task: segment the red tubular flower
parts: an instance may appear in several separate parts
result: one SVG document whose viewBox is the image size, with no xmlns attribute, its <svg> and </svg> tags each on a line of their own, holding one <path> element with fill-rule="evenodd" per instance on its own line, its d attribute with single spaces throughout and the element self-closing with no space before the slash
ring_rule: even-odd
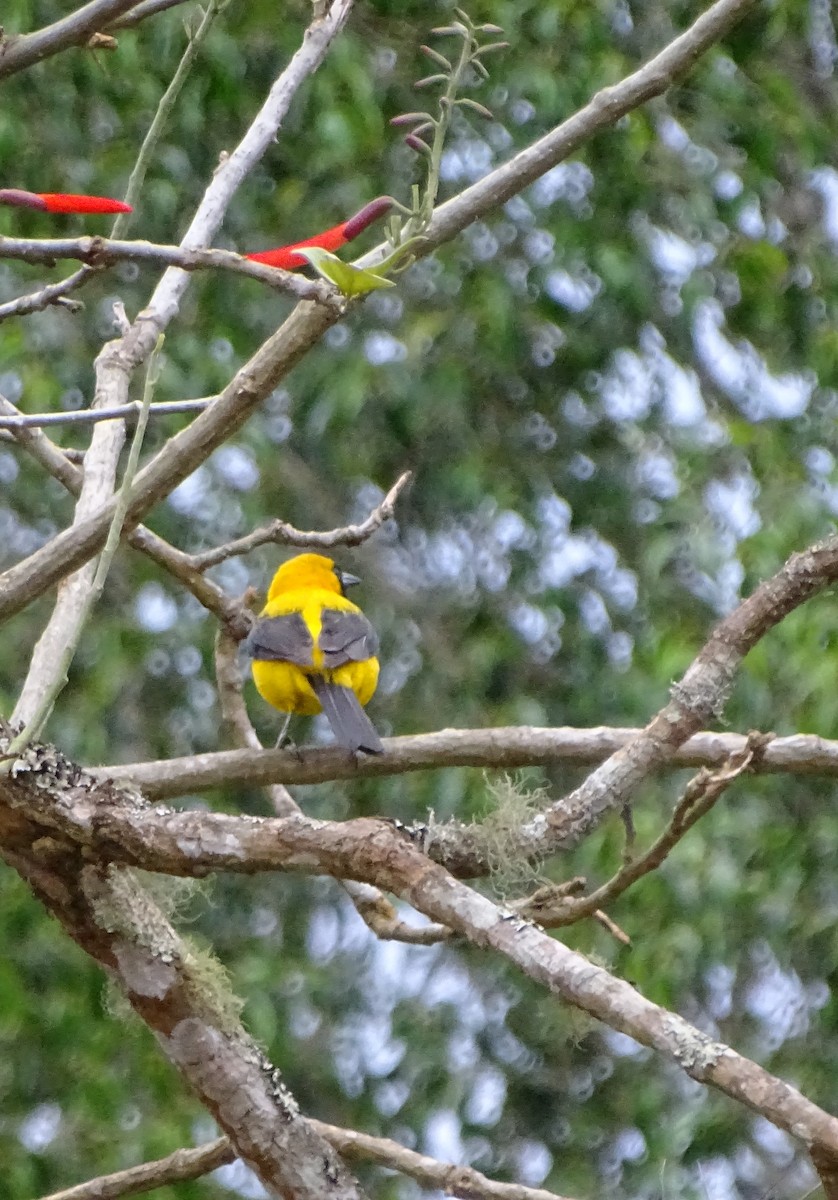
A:
<svg viewBox="0 0 838 1200">
<path fill-rule="evenodd" d="M 121 201 L 102 197 L 56 193 L 54 194 L 40 194 L 40 198 L 44 201 L 47 211 L 67 213 L 116 213 L 131 212 L 133 207 Z"/>
<path fill-rule="evenodd" d="M 368 204 L 345 222 L 305 240 L 263 252 L 247 254 L 249 260 L 288 270 L 295 270 L 307 265 L 307 260 L 295 252 L 299 249 L 312 247 L 335 251 L 356 237 L 370 225 L 385 215 L 392 207 L 393 201 L 388 197 L 379 197 Z"/>
<path fill-rule="evenodd" d="M 57 193 L 38 194 L 18 189 L 0 189 L 0 204 L 31 208 L 43 211 L 63 213 L 109 213 L 132 212 L 132 207 L 121 201 L 103 197 Z"/>
</svg>

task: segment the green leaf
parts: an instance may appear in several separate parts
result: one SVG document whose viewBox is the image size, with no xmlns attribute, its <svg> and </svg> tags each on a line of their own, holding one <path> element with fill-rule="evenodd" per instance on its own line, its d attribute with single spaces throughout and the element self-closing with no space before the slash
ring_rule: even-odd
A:
<svg viewBox="0 0 838 1200">
<path fill-rule="evenodd" d="M 332 253 L 321 248 L 311 247 L 297 250 L 299 254 L 308 260 L 317 273 L 333 284 L 346 296 L 362 295 L 372 291 L 395 286 L 394 282 L 371 270 L 359 268 L 342 260 Z"/>
</svg>

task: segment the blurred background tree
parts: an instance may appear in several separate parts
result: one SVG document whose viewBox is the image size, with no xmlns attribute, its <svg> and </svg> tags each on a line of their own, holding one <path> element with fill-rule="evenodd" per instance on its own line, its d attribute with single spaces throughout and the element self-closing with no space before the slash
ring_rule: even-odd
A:
<svg viewBox="0 0 838 1200">
<path fill-rule="evenodd" d="M 252 420 L 151 515 L 150 526 L 187 551 L 210 547 L 278 516 L 306 529 L 362 518 L 405 467 L 416 474 L 397 521 L 340 562 L 364 577 L 363 605 L 382 635 L 383 680 L 371 711 L 382 732 L 410 733 L 449 726 L 644 724 L 721 616 L 790 554 L 835 529 L 838 336 L 838 103 L 834 14 L 825 0 L 761 6 L 677 87 L 627 118 L 339 323 Z M 308 1113 L 576 1197 L 802 1197 L 814 1179 L 791 1140 L 668 1068 L 630 1040 L 584 1022 L 503 965 L 472 950 L 377 943 L 332 881 L 264 876 L 213 880 L 190 902 L 189 917 L 228 967 L 250 1026 Z M 834 786 L 823 779 L 774 776 L 742 782 L 666 861 L 610 911 L 633 942 L 625 949 L 592 923 L 562 935 L 638 987 L 834 1109 L 838 1046 Z M 8 1200 L 22 1200 L 213 1135 L 210 1121 L 160 1057 L 148 1033 L 110 1001 L 100 975 L 5 868 L 0 875 L 0 1158 Z M 419 164 L 388 119 L 417 105 L 412 81 L 427 71 L 417 48 L 453 11 L 447 3 L 365 0 L 322 68 L 299 94 L 277 144 L 239 191 L 217 244 L 249 252 L 311 235 L 385 192 L 406 201 Z M 128 762 L 221 748 L 212 662 L 213 621 L 146 560 L 119 556 L 48 736 L 80 763 Z M 495 114 L 491 124 L 461 113 L 443 157 L 443 198 L 459 191 L 648 58 L 698 14 L 692 3 L 498 0 L 471 8 L 472 18 L 499 23 L 511 44 L 476 97 Z M 70 50 L 4 82 L 0 126 L 1 186 L 120 195 L 154 111 L 184 49 L 186 5 L 119 32 L 116 52 Z M 230 3 L 204 45 L 147 176 L 131 236 L 176 242 L 219 159 L 245 128 L 310 17 L 307 4 Z M 93 356 L 111 331 L 114 298 L 135 314 L 150 293 L 152 270 L 125 263 L 87 285 L 82 313 L 52 308 L 0 328 L 0 392 L 31 413 L 89 404 Z M 731 728 L 835 733 L 834 606 L 827 596 L 799 610 L 750 655 L 726 714 Z M 284 317 L 289 301 L 244 278 L 196 274 L 169 340 L 156 400 L 212 395 Z M 481 816 L 493 804 L 487 778 L 468 769 L 300 790 L 298 800 L 312 816 L 378 813 L 409 819 Z M 69 519 L 72 501 L 30 461 L 0 442 L 0 549 L 6 565 L 40 545 Z M 623 828 L 615 819 L 541 875 L 602 881 L 619 865 Z M 47 608 L 43 600 L 7 624 L 0 670 L 2 711 L 10 711 Z M 0 209 L 0 234 L 43 236 L 93 229 L 90 220 Z M 162 1200 L 259 1194 L 243 1172 L 227 1167 L 208 1179 L 159 1191 Z M 280 556 L 264 549 L 210 573 L 231 593 L 265 585 Z M 659 829 L 678 789 L 673 777 L 647 785 L 634 810 L 640 837 Z M 62 15 L 54 0 L 6 0 L 5 32 L 33 29 Z M 0 302 L 55 274 L 2 261 Z M 523 773 L 521 785 L 561 794 L 579 775 L 562 767 Z M 233 790 L 194 802 L 264 814 L 262 795 Z M 416 1184 L 371 1170 L 362 1175 L 379 1197 L 414 1197 Z M 276 718 L 251 691 L 251 713 L 267 742 Z M 150 448 L 189 419 L 171 416 L 150 430 Z M 87 432 L 60 432 L 61 445 L 84 447 Z M 319 720 L 305 736 L 329 740 Z"/>
</svg>

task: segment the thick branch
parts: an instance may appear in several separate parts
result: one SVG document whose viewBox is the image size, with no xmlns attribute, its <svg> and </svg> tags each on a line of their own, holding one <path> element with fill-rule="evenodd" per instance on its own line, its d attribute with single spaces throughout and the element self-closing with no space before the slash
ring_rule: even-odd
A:
<svg viewBox="0 0 838 1200">
<path fill-rule="evenodd" d="M 290 750 L 266 750 L 257 755 L 232 750 L 148 762 L 92 768 L 95 774 L 116 780 L 136 782 L 151 799 L 167 799 L 225 785 L 261 786 L 276 781 L 291 785 L 387 776 L 420 770 L 465 767 L 504 769 L 531 766 L 549 766 L 560 762 L 574 767 L 596 764 L 633 742 L 643 731 L 630 728 L 556 729 L 522 726 L 480 730 L 454 730 L 385 739 L 385 755 L 353 759 L 337 747 L 297 748 Z M 750 769 L 757 773 L 838 776 L 838 743 L 812 734 L 773 738 Z M 719 767 L 746 747 L 748 737 L 733 733 L 700 732 L 687 740 L 668 761 L 669 768 Z"/>
</svg>

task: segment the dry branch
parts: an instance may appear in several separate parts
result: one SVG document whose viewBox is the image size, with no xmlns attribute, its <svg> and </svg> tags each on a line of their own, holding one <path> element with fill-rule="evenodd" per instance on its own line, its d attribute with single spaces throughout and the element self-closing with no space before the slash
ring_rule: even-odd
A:
<svg viewBox="0 0 838 1200">
<path fill-rule="evenodd" d="M 545 928 L 557 928 L 572 924 L 589 916 L 605 917 L 600 910 L 622 894 L 637 881 L 658 868 L 670 853 L 702 816 L 706 815 L 731 784 L 756 763 L 765 739 L 764 735 L 750 734 L 743 750 L 734 754 L 715 772 L 703 767 L 689 783 L 678 802 L 667 826 L 646 852 L 636 858 L 630 858 L 611 880 L 587 895 L 580 896 L 578 888 L 568 889 L 566 885 L 546 885 L 531 896 L 514 904 L 515 911 L 535 920 Z"/>
<path fill-rule="evenodd" d="M 41 1200 L 116 1200 L 120 1197 L 153 1190 L 166 1185 L 199 1178 L 234 1160 L 238 1156 L 226 1136 L 199 1147 L 177 1150 L 163 1158 L 90 1180 L 84 1183 L 45 1196 Z"/>
<path fill-rule="evenodd" d="M 337 747 L 300 747 L 290 750 L 265 750 L 256 757 L 235 751 L 191 755 L 179 758 L 93 768 L 95 773 L 119 781 L 134 781 L 153 799 L 167 799 L 225 785 L 260 786 L 277 780 L 289 784 L 309 784 L 395 775 L 418 770 L 463 767 L 498 769 L 551 765 L 586 766 L 600 762 L 633 742 L 643 731 L 637 729 L 600 727 L 589 729 L 519 726 L 480 730 L 451 730 L 385 739 L 385 756 L 354 760 Z M 838 776 L 838 743 L 812 734 L 773 738 L 751 768 L 755 773 Z M 691 736 L 665 765 L 670 769 L 722 766 L 731 755 L 741 752 L 747 743 L 746 735 L 704 731 Z"/>
<path fill-rule="evenodd" d="M 412 478 L 411 472 L 404 472 L 363 522 L 325 531 L 307 531 L 299 530 L 278 518 L 269 526 L 221 547 L 192 556 L 192 563 L 196 570 L 203 571 L 232 557 L 249 553 L 254 549 L 266 544 L 289 545 L 297 547 L 332 548 L 339 546 L 358 546 L 367 540 L 385 523 L 393 518 L 397 500 Z"/>
<path fill-rule="evenodd" d="M 147 18 L 181 5 L 189 0 L 141 0 L 127 13 L 115 20 L 108 22 L 107 29 L 111 32 L 134 27 Z"/>
<path fill-rule="evenodd" d="M 404 1147 L 392 1140 L 341 1128 L 312 1119 L 310 1125 L 345 1158 L 351 1161 L 367 1161 L 411 1177 L 421 1184 L 467 1200 L 564 1200 L 559 1196 L 543 1189 L 492 1180 L 470 1167 L 442 1162 Z M 115 1200 L 119 1197 L 181 1181 L 199 1178 L 234 1159 L 235 1153 L 227 1138 L 221 1138 L 194 1149 L 181 1149 L 162 1159 L 102 1177 L 43 1198 L 43 1200 Z"/>
<path fill-rule="evenodd" d="M 118 982 L 135 1011 L 155 1034 L 159 1045 L 267 1188 L 296 1200 L 320 1200 L 326 1194 L 339 1200 L 361 1200 L 363 1193 L 330 1145 L 310 1127 L 278 1073 L 239 1024 L 237 1002 L 230 994 L 220 966 L 197 954 L 180 938 L 134 874 L 85 859 L 81 845 L 60 837 L 32 838 L 35 827 L 24 814 L 10 807 L 0 810 L 0 844 L 3 858 L 17 871 L 72 938 Z M 96 810 L 97 802 L 73 767 L 48 747 L 28 750 L 23 761 L 34 769 L 27 782 L 53 780 L 52 800 L 60 810 L 74 790 L 77 800 L 87 791 L 88 816 Z M 19 778 L 0 789 L 8 800 L 21 782 Z"/>
<path fill-rule="evenodd" d="M 42 310 L 52 305 L 62 305 L 68 308 L 78 307 L 80 302 L 72 301 L 67 298 L 93 276 L 93 272 L 85 267 L 81 267 L 63 280 L 43 287 L 32 293 L 24 295 L 0 305 L 0 322 L 11 317 L 18 317 Z"/>
</svg>

